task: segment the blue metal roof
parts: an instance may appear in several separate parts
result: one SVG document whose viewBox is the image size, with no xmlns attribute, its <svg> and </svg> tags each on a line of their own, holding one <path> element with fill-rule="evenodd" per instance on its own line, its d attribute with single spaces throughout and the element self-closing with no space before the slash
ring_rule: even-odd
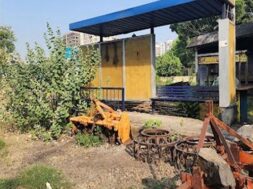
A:
<svg viewBox="0 0 253 189">
<path fill-rule="evenodd" d="M 147 4 L 105 15 L 73 23 L 69 25 L 70 30 L 106 37 L 115 35 L 128 33 L 141 30 L 150 28 L 160 26 L 191 20 L 213 16 L 220 15 L 222 12 L 223 5 L 229 3 L 229 0 L 160 0 Z"/>
</svg>

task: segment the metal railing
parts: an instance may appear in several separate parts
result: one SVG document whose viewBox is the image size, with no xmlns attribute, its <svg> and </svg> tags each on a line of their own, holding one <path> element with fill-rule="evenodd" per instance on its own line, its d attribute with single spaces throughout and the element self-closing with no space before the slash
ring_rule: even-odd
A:
<svg viewBox="0 0 253 189">
<path fill-rule="evenodd" d="M 103 101 L 109 101 L 120 102 L 121 104 L 121 108 L 124 112 L 125 108 L 125 89 L 120 87 L 82 87 L 81 90 L 81 96 L 86 99 L 96 98 Z"/>
<path fill-rule="evenodd" d="M 180 100 L 185 99 L 185 101 L 204 101 L 208 100 L 219 101 L 219 92 L 218 87 L 214 86 L 209 87 L 195 86 L 160 86 L 158 87 L 157 88 L 157 97 L 164 98 L 172 99 L 176 100 Z"/>
</svg>

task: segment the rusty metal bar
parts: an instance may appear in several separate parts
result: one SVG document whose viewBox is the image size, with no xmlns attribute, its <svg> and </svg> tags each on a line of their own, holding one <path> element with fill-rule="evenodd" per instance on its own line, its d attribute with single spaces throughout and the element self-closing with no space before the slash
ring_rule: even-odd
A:
<svg viewBox="0 0 253 189">
<path fill-rule="evenodd" d="M 225 150 L 228 155 L 228 160 L 232 166 L 233 165 L 235 167 L 236 167 L 240 168 L 239 167 L 230 148 L 227 143 L 225 138 L 221 132 L 220 128 L 218 126 L 215 121 L 211 119 L 211 126 L 215 131 L 218 135 L 221 141 L 225 148 Z"/>
<path fill-rule="evenodd" d="M 252 150 L 253 150 L 253 143 L 247 139 L 246 139 L 240 135 L 234 130 L 218 119 L 214 116 L 212 114 L 211 119 L 211 120 L 215 120 L 214 121 L 218 127 L 224 130 L 230 134 L 232 136 L 237 138 L 238 139 Z"/>
<path fill-rule="evenodd" d="M 202 129 L 201 128 L 201 132 L 198 145 L 197 146 L 197 151 L 201 150 L 199 149 L 202 148 L 204 144 L 205 138 L 207 131 L 210 121 L 211 120 L 207 117 L 208 118 L 205 118 Z"/>
</svg>

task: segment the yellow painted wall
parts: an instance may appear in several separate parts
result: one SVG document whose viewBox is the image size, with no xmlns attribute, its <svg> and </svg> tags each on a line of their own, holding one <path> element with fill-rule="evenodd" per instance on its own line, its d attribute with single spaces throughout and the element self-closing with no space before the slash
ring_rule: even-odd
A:
<svg viewBox="0 0 253 189">
<path fill-rule="evenodd" d="M 151 53 L 151 36 L 143 36 L 143 37 L 127 39 L 125 42 L 126 46 L 126 98 L 129 100 L 145 100 L 151 98 L 152 93 L 151 92 Z"/>
<path fill-rule="evenodd" d="M 92 86 L 97 87 L 125 87 L 126 100 L 147 100 L 152 97 L 151 84 L 152 79 L 151 70 L 151 35 L 139 37 L 125 39 L 125 62 L 126 60 L 125 69 L 125 85 L 123 79 L 123 51 L 122 53 L 123 40 L 119 40 L 110 42 L 106 42 L 101 44 L 101 65 L 97 72 L 96 76 L 93 82 L 92 81 Z"/>
<path fill-rule="evenodd" d="M 235 77 L 235 24 L 231 22 L 230 21 L 229 28 L 229 35 L 230 33 L 229 40 L 229 52 L 230 54 L 229 59 L 230 65 L 229 70 L 230 70 L 229 74 L 230 86 L 230 95 L 231 103 L 235 102 L 236 100 L 236 83 L 234 79 Z"/>
<path fill-rule="evenodd" d="M 116 41 L 118 42 L 109 43 L 105 43 L 101 45 L 101 49 L 102 69 L 102 78 L 101 83 L 103 87 L 122 87 L 123 85 L 123 73 L 122 64 L 123 66 L 122 59 L 122 41 Z"/>
</svg>

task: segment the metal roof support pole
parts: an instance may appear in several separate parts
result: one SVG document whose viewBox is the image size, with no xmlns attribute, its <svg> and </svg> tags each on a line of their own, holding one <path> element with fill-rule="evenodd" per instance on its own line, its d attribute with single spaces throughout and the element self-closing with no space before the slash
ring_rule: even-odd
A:
<svg viewBox="0 0 253 189">
<path fill-rule="evenodd" d="M 102 58 L 100 60 L 98 71 L 98 72 L 99 76 L 98 74 L 99 80 L 99 87 L 103 87 L 102 84 Z M 102 56 L 102 43 L 99 43 L 99 50 L 100 56 L 101 58 Z"/>
<path fill-rule="evenodd" d="M 151 34 L 150 43 L 150 47 L 151 63 L 151 94 L 152 98 L 156 97 L 156 73 L 155 69 L 156 65 L 156 38 L 155 34 Z"/>
<path fill-rule="evenodd" d="M 103 37 L 104 36 L 100 35 L 100 42 L 103 42 Z"/>
<path fill-rule="evenodd" d="M 236 91 L 235 56 L 235 41 L 236 43 L 235 36 L 235 18 L 234 14 L 235 14 L 234 8 L 231 8 L 228 4 L 223 11 L 222 17 L 219 21 L 219 105 L 222 110 L 222 115 L 223 119 L 227 124 L 231 124 L 234 121 L 236 109 L 235 107 L 236 97 Z"/>
<path fill-rule="evenodd" d="M 150 33 L 153 34 L 154 34 L 154 27 L 151 27 L 150 29 Z"/>
<path fill-rule="evenodd" d="M 194 49 L 195 53 L 195 66 L 196 80 L 198 85 L 199 83 L 199 73 L 198 75 L 199 71 L 199 67 L 198 63 L 199 65 L 198 58 L 198 49 L 196 48 Z"/>
<path fill-rule="evenodd" d="M 122 82 L 123 80 L 122 87 L 123 87 L 125 92 L 124 95 L 124 99 L 126 99 L 126 48 L 125 39 L 123 39 L 122 42 L 122 65 L 123 63 L 122 68 L 122 73 L 123 71 L 122 78 Z"/>
</svg>

